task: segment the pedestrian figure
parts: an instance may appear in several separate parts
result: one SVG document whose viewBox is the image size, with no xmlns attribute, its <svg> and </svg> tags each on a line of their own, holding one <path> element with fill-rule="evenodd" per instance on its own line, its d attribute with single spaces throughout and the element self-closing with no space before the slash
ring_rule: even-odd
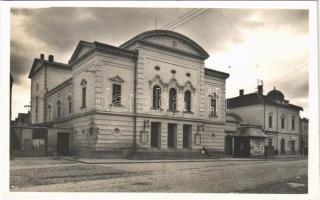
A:
<svg viewBox="0 0 320 200">
<path fill-rule="evenodd" d="M 204 146 L 201 151 L 202 156 L 203 155 L 207 155 L 205 156 L 210 157 L 210 155 L 206 148 Z"/>
</svg>

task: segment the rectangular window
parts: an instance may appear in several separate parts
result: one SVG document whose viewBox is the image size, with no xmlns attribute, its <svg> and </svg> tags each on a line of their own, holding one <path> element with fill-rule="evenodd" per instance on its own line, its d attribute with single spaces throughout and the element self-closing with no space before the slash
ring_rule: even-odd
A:
<svg viewBox="0 0 320 200">
<path fill-rule="evenodd" d="M 115 84 L 113 84 L 112 99 L 112 104 L 115 105 L 121 105 L 121 85 Z"/>
<path fill-rule="evenodd" d="M 216 116 L 216 106 L 217 108 L 216 103 L 216 99 L 213 97 L 211 97 L 210 108 L 211 106 L 211 111 L 212 115 Z"/>
<path fill-rule="evenodd" d="M 295 130 L 295 120 L 296 119 L 292 118 L 292 130 Z"/>
<path fill-rule="evenodd" d="M 269 128 L 272 128 L 272 116 L 269 116 Z"/>
<path fill-rule="evenodd" d="M 36 85 L 36 89 L 38 92 L 39 87 L 38 86 L 38 82 Z"/>
<path fill-rule="evenodd" d="M 72 110 L 72 103 L 73 102 L 69 101 L 69 114 L 71 114 Z"/>
<path fill-rule="evenodd" d="M 59 105 L 57 109 L 58 109 L 57 111 L 58 113 L 57 114 L 59 118 L 61 115 L 61 106 Z"/>
<path fill-rule="evenodd" d="M 284 129 L 285 129 L 285 118 L 283 118 L 285 117 L 281 118 L 281 128 Z"/>
<path fill-rule="evenodd" d="M 36 105 L 35 112 L 38 112 L 39 103 L 39 99 L 40 98 L 36 97 Z"/>
<path fill-rule="evenodd" d="M 86 106 L 86 87 L 83 87 L 82 90 L 82 104 L 81 108 L 85 108 Z"/>
</svg>

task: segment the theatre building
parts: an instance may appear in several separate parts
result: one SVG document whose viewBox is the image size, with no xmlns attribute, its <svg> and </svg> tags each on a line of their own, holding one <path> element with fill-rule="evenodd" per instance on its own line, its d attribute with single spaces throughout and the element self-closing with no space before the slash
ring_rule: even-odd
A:
<svg viewBox="0 0 320 200">
<path fill-rule="evenodd" d="M 186 36 L 175 32 L 163 30 L 155 30 L 141 33 L 118 47 L 98 42 L 90 42 L 80 41 L 74 51 L 67 64 L 56 62 L 51 54 L 47 60 L 42 55 L 34 60 L 29 76 L 31 80 L 31 125 L 45 128 L 48 140 L 48 154 L 106 157 L 127 157 L 136 154 L 160 153 L 170 155 L 187 155 L 198 154 L 203 147 L 209 150 L 212 155 L 224 155 L 225 127 L 225 87 L 228 74 L 211 69 L 205 67 L 204 61 L 209 57 L 208 53 L 195 42 Z"/>
</svg>

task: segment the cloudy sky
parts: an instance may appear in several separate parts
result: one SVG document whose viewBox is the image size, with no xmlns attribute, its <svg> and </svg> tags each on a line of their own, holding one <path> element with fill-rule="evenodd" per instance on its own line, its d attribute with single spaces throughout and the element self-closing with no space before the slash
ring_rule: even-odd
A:
<svg viewBox="0 0 320 200">
<path fill-rule="evenodd" d="M 164 27 L 188 36 L 205 49 L 210 55 L 206 62 L 206 67 L 230 73 L 230 77 L 227 81 L 227 97 L 238 96 L 238 89 L 244 89 L 246 93 L 255 92 L 257 85 L 257 79 L 262 79 L 264 83 L 264 92 L 266 93 L 274 87 L 282 91 L 290 102 L 303 107 L 305 111 L 300 114 L 308 118 L 308 10 L 302 10 L 220 9 L 186 9 L 166 8 L 162 9 L 140 8 L 40 8 L 36 9 L 11 9 L 11 50 L 10 57 L 11 72 L 14 78 L 13 95 L 13 114 L 12 119 L 16 117 L 18 112 L 27 112 L 24 106 L 30 103 L 30 81 L 27 77 L 34 58 L 39 57 L 40 53 L 53 54 L 56 61 L 67 63 L 79 40 L 96 41 L 118 46 L 141 32 Z M 165 26 L 177 18 L 181 19 L 170 26 Z"/>
</svg>

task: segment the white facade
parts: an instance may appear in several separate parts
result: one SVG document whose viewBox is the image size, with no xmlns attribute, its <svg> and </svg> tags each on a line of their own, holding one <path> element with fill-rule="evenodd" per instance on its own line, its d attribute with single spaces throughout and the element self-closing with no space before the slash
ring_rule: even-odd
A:
<svg viewBox="0 0 320 200">
<path fill-rule="evenodd" d="M 46 89 L 41 89 L 45 101 L 38 112 L 47 117 L 35 119 L 36 112 L 32 112 L 32 123 L 50 123 L 55 128 L 59 128 L 70 134 L 70 151 L 76 154 L 88 154 L 105 155 L 111 152 L 123 155 L 133 151 L 180 152 L 198 152 L 203 146 L 212 152 L 224 153 L 225 98 L 225 80 L 230 75 L 205 68 L 204 61 L 209 55 L 198 45 L 190 39 L 180 34 L 170 31 L 156 30 L 143 33 L 130 40 L 119 47 L 112 46 L 96 42 L 92 43 L 80 41 L 71 58 L 68 65 L 63 69 L 50 68 L 47 72 L 47 77 L 53 77 L 48 82 L 51 87 Z M 34 91 L 35 84 L 45 81 L 45 73 L 36 72 L 31 70 L 32 96 L 41 95 Z M 159 99 L 153 95 L 155 90 L 161 93 Z M 154 99 L 158 100 L 159 107 L 154 108 Z M 121 100 L 114 98 L 114 94 L 121 94 Z M 35 110 L 34 98 L 32 98 L 32 110 Z M 62 69 L 66 73 L 58 75 Z M 176 93 L 175 98 L 169 97 Z M 120 100 L 117 104 L 113 99 Z M 55 78 L 51 73 L 60 77 Z"/>
</svg>

